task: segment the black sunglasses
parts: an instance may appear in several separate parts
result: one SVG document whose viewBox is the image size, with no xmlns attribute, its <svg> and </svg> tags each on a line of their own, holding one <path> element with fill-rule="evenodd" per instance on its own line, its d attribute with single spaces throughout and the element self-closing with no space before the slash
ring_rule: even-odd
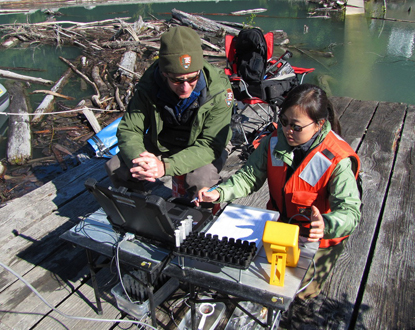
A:
<svg viewBox="0 0 415 330">
<path fill-rule="evenodd" d="M 303 129 L 304 128 L 313 124 L 315 122 L 311 122 L 311 123 L 304 126 L 301 126 L 293 124 L 289 124 L 287 119 L 280 117 L 279 120 L 283 127 L 287 127 L 285 126 L 289 125 L 291 129 L 295 132 L 301 132 Z"/>
<path fill-rule="evenodd" d="M 177 85 L 183 84 L 186 82 L 190 84 L 191 84 L 198 80 L 200 75 L 200 71 L 199 71 L 196 76 L 195 76 L 188 78 L 185 79 L 181 78 L 170 77 L 168 74 L 167 77 L 170 81 L 172 84 Z"/>
</svg>

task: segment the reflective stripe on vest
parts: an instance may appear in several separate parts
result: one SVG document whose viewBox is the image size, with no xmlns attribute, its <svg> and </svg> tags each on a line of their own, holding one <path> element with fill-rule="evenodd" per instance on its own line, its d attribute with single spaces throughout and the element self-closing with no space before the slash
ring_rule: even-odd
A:
<svg viewBox="0 0 415 330">
<path fill-rule="evenodd" d="M 321 178 L 332 164 L 332 162 L 328 159 L 321 153 L 317 152 L 306 166 L 299 176 L 300 178 L 309 184 L 314 187 Z"/>
</svg>

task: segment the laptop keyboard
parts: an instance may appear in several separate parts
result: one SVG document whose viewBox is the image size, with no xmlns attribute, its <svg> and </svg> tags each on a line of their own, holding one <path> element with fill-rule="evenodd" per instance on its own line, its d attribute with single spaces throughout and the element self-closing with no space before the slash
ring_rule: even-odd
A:
<svg viewBox="0 0 415 330">
<path fill-rule="evenodd" d="M 191 232 L 183 241 L 180 245 L 180 247 L 176 247 L 174 253 L 176 256 L 189 257 L 200 261 L 213 263 L 220 266 L 226 266 L 241 269 L 247 269 L 254 257 L 257 249 L 255 242 L 251 242 L 244 240 L 225 237 L 219 240 L 218 235 L 213 235 L 202 232 Z"/>
</svg>

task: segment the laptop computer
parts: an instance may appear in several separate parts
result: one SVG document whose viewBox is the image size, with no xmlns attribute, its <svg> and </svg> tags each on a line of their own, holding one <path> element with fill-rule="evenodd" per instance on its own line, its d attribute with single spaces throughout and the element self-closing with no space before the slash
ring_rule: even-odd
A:
<svg viewBox="0 0 415 330">
<path fill-rule="evenodd" d="M 96 199 L 107 215 L 107 218 L 115 231 L 124 234 L 128 232 L 134 234 L 137 238 L 170 248 L 175 247 L 175 237 L 174 232 L 177 227 L 181 225 L 180 221 L 187 219 L 188 215 L 192 217 L 193 223 L 192 231 L 197 231 L 204 227 L 212 218 L 212 213 L 208 210 L 189 206 L 167 201 L 162 197 L 150 194 L 142 194 L 121 189 L 111 189 L 100 184 L 94 179 L 90 178 L 85 181 L 86 188 Z"/>
</svg>

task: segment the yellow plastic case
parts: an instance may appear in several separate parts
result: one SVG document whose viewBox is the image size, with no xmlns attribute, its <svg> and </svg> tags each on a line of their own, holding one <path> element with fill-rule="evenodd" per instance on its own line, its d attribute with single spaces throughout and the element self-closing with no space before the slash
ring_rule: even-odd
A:
<svg viewBox="0 0 415 330">
<path fill-rule="evenodd" d="M 270 284 L 273 285 L 284 286 L 285 268 L 286 266 L 291 267 L 296 267 L 300 256 L 300 250 L 298 246 L 299 230 L 299 226 L 280 222 L 271 221 L 267 221 L 265 225 L 264 231 L 262 239 L 268 262 L 272 264 L 270 278 Z"/>
</svg>

